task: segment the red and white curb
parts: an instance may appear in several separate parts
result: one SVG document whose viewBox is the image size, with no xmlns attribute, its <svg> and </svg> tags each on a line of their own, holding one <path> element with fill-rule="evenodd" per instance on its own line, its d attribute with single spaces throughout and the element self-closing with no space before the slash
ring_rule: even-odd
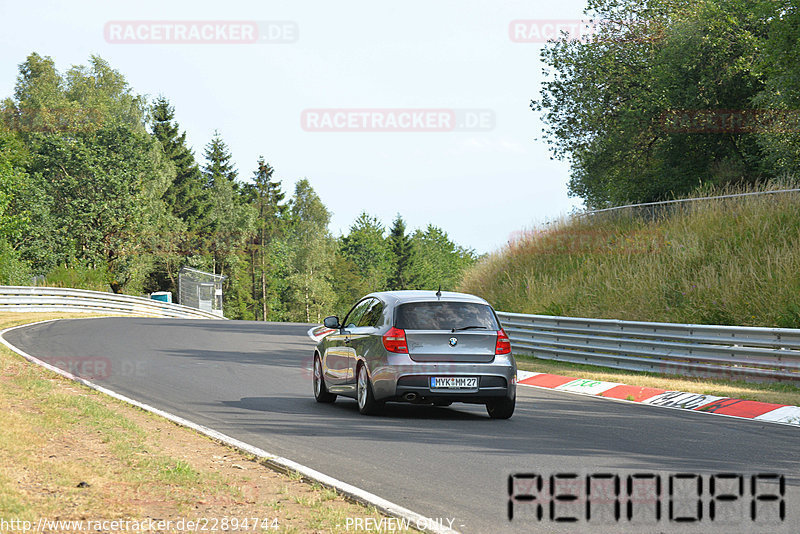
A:
<svg viewBox="0 0 800 534">
<path fill-rule="evenodd" d="M 60 320 L 52 319 L 27 324 L 0 330 L 0 342 L 11 350 L 28 360 L 66 378 L 84 385 L 96 391 L 169 420 L 181 426 L 190 428 L 217 441 L 261 459 L 263 464 L 277 471 L 285 473 L 298 473 L 304 478 L 333 489 L 352 500 L 375 508 L 386 515 L 408 521 L 408 524 L 424 532 L 448 534 L 458 533 L 435 519 L 426 517 L 357 487 L 329 476 L 286 458 L 278 456 L 207 427 L 125 396 L 70 373 L 28 354 L 5 340 L 4 334 L 15 329 Z"/>
<path fill-rule="evenodd" d="M 617 400 L 647 404 L 653 406 L 689 410 L 699 412 L 795 426 L 800 426 L 800 407 L 787 405 L 753 401 L 709 395 L 627 385 L 618 383 L 576 378 L 550 374 L 529 372 L 520 370 L 517 374 L 519 385 L 601 397 Z"/>
</svg>

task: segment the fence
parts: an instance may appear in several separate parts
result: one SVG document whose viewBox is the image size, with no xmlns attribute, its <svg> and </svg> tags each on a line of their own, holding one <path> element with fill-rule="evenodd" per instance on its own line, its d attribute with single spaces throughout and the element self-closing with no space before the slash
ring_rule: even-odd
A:
<svg viewBox="0 0 800 534">
<path fill-rule="evenodd" d="M 779 194 L 792 193 L 800 192 L 800 188 L 760 191 L 715 196 L 678 199 L 618 206 L 579 213 L 581 215 L 587 214 L 588 215 L 603 213 L 632 208 L 636 208 L 671 205 L 705 201 L 737 198 L 755 196 Z"/>
<path fill-rule="evenodd" d="M 182 305 L 213 313 L 219 316 L 223 316 L 222 282 L 227 277 L 201 271 L 187 267 L 182 267 L 179 273 L 179 293 L 178 302 Z"/>
<path fill-rule="evenodd" d="M 130 315 L 143 315 L 159 317 L 197 319 L 222 319 L 217 314 L 184 306 L 157 301 L 148 298 L 84 290 L 61 288 L 9 286 L 0 286 L 0 311 L 17 312 L 88 312 Z"/>
<path fill-rule="evenodd" d="M 661 201 L 617 206 L 601 209 L 579 212 L 575 213 L 576 217 L 623 216 L 632 214 L 646 219 L 653 220 L 687 210 L 705 201 L 713 201 L 735 199 L 747 197 L 782 194 L 800 193 L 800 188 L 759 191 L 703 197 L 687 198 Z"/>
<path fill-rule="evenodd" d="M 511 341 L 514 353 L 531 355 L 538 358 L 594 365 L 628 370 L 756 381 L 797 382 L 800 378 L 800 329 L 761 328 L 749 327 L 659 323 L 546 316 L 497 312 L 502 324 Z"/>
</svg>

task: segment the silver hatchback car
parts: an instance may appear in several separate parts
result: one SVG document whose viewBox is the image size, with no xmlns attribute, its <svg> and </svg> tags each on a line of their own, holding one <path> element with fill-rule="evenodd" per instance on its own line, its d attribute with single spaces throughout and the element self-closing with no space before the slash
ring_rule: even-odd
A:
<svg viewBox="0 0 800 534">
<path fill-rule="evenodd" d="M 492 307 L 483 299 L 463 293 L 423 291 L 372 292 L 353 306 L 343 321 L 334 316 L 325 318 L 324 327 L 329 332 L 316 346 L 313 367 L 313 388 L 316 401 L 323 403 L 333 403 L 338 395 L 355 398 L 362 414 L 376 414 L 386 400 L 447 406 L 455 402 L 485 404 L 490 418 L 507 419 L 514 413 L 516 386 L 516 363 L 512 355 L 510 342 L 503 330 Z"/>
</svg>

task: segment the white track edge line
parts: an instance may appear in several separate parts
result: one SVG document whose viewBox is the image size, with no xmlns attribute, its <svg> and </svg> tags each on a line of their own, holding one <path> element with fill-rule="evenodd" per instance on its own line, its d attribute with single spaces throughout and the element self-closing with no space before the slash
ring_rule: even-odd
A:
<svg viewBox="0 0 800 534">
<path fill-rule="evenodd" d="M 730 418 L 742 421 L 742 420 L 757 423 L 766 423 L 798 428 L 799 424 L 788 423 L 777 421 L 762 420 L 726 414 L 696 410 L 670 406 L 663 406 L 644 403 L 643 401 L 633 401 L 602 396 L 603 395 L 564 390 L 529 384 L 523 384 L 518 382 L 518 386 L 534 388 L 542 390 L 575 395 L 624 403 L 645 406 L 653 408 L 662 408 L 676 410 L 686 413 L 692 413 Z M 691 392 L 681 392 L 685 394 Z"/>
<path fill-rule="evenodd" d="M 417 529 L 436 534 L 458 534 L 455 530 L 444 527 L 430 526 L 429 518 L 380 497 L 376 495 L 286 458 L 272 454 L 264 450 L 189 420 L 122 395 L 85 379 L 81 378 L 30 355 L 13 345 L 3 337 L 6 333 L 17 329 L 45 323 L 57 321 L 63 319 L 52 319 L 12 327 L 0 331 L 0 343 L 29 361 L 101 393 L 169 420 L 181 426 L 188 427 L 217 441 L 265 460 L 265 464 L 274 470 L 282 472 L 296 472 L 309 479 L 331 488 L 351 499 L 363 504 L 369 505 L 388 515 L 407 520 Z"/>
</svg>

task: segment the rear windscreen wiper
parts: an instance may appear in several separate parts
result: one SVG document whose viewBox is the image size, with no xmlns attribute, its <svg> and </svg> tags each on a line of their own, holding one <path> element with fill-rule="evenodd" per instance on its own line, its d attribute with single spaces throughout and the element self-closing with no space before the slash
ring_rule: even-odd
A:
<svg viewBox="0 0 800 534">
<path fill-rule="evenodd" d="M 469 325 L 471 326 L 467 326 L 458 328 L 454 328 L 450 331 L 453 332 L 472 329 L 489 329 L 485 326 L 481 325 Z"/>
</svg>

